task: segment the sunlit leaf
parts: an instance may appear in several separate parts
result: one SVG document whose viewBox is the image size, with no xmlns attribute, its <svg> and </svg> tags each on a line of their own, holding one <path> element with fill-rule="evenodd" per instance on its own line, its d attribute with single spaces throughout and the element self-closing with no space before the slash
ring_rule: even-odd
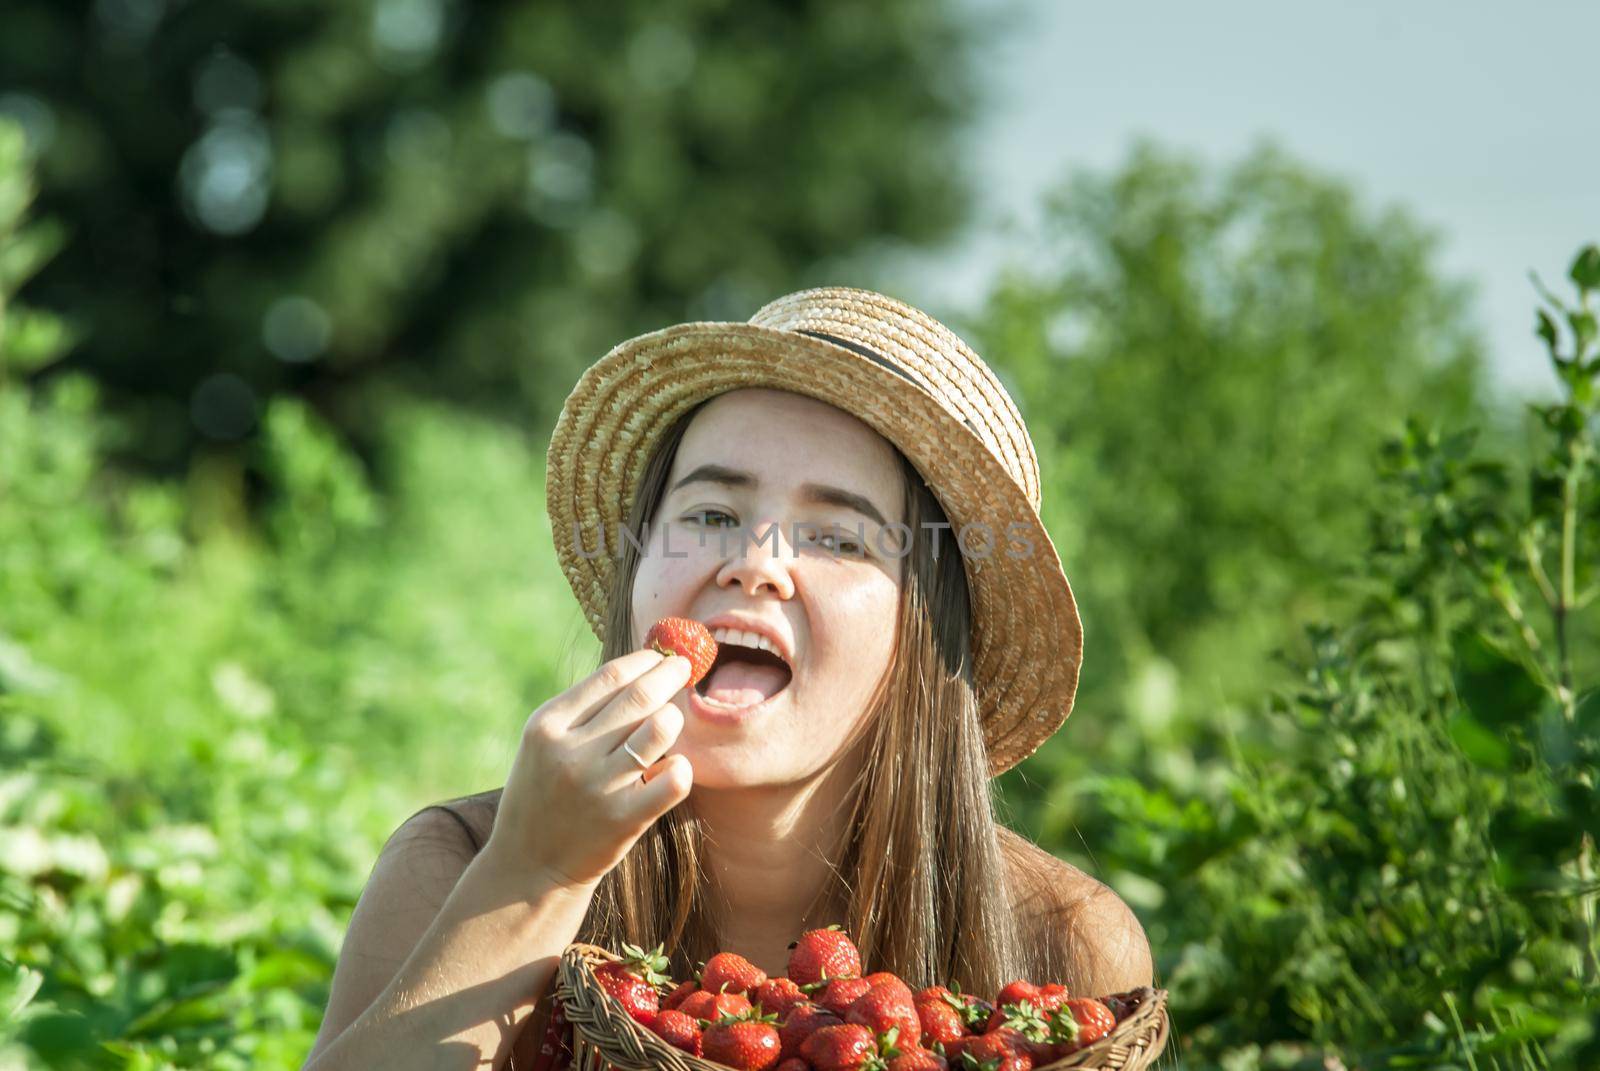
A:
<svg viewBox="0 0 1600 1071">
<path fill-rule="evenodd" d="M 1468 758 L 1479 766 L 1497 770 L 1509 769 L 1511 762 L 1511 751 L 1505 741 L 1464 710 L 1459 710 L 1447 721 L 1450 737 Z"/>
<path fill-rule="evenodd" d="M 1583 248 L 1575 258 L 1569 270 L 1569 276 L 1578 286 L 1589 289 L 1600 289 L 1600 246 L 1590 245 Z"/>
</svg>

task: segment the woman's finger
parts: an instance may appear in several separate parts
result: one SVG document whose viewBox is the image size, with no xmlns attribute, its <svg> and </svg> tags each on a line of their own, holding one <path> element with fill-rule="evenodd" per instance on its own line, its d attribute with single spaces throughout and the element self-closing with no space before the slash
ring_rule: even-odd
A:
<svg viewBox="0 0 1600 1071">
<path fill-rule="evenodd" d="M 577 746 L 604 754 L 620 746 L 621 740 L 640 722 L 660 707 L 668 704 L 675 695 L 686 687 L 693 667 L 687 658 L 675 655 L 665 658 L 640 676 L 609 703 L 601 704 L 595 713 L 572 728 Z"/>
<path fill-rule="evenodd" d="M 620 787 L 629 781 L 639 780 L 642 773 L 655 765 L 676 741 L 683 727 L 683 714 L 676 706 L 669 704 L 658 709 L 646 718 L 623 739 L 607 757 L 607 763 L 612 772 L 610 783 L 613 788 Z"/>
<path fill-rule="evenodd" d="M 640 649 L 618 657 L 603 664 L 587 677 L 563 693 L 561 699 L 564 727 L 569 730 L 581 726 L 621 692 L 664 661 L 664 657 L 652 649 Z"/>
<path fill-rule="evenodd" d="M 643 783 L 627 789 L 630 811 L 642 825 L 647 825 L 687 797 L 692 787 L 693 770 L 688 758 L 681 754 L 670 754 L 661 759 L 643 774 Z"/>
</svg>

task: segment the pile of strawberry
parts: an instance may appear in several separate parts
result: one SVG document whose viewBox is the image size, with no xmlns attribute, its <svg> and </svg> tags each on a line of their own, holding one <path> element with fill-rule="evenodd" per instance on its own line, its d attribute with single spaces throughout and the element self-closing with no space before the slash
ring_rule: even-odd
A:
<svg viewBox="0 0 1600 1071">
<path fill-rule="evenodd" d="M 1108 1034 L 1127 1011 L 1115 997 L 1099 1000 L 1070 996 L 1064 985 L 1012 981 L 991 1002 L 943 985 L 916 990 L 889 971 L 863 975 L 860 954 L 850 938 L 836 926 L 806 932 L 792 946 L 785 977 L 770 977 L 737 953 L 719 952 L 704 963 L 698 978 L 673 985 L 661 945 L 650 951 L 625 944 L 625 958 L 599 966 L 594 973 L 604 989 L 621 1002 L 634 1020 L 680 1050 L 744 1071 L 1028 1071 L 1063 1058 Z"/>
</svg>

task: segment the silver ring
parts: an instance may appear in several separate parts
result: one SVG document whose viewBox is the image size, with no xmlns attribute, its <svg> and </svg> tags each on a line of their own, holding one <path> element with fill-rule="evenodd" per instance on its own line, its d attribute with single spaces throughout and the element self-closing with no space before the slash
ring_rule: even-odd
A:
<svg viewBox="0 0 1600 1071">
<path fill-rule="evenodd" d="M 645 760 L 635 752 L 627 741 L 623 741 L 622 747 L 634 760 L 638 764 L 642 770 L 648 770 L 651 764 Z"/>
</svg>

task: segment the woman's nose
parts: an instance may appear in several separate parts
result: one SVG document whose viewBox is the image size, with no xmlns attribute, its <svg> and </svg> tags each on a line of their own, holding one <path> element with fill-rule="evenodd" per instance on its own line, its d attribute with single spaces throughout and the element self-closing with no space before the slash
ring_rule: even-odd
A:
<svg viewBox="0 0 1600 1071">
<path fill-rule="evenodd" d="M 784 537 L 781 523 L 775 520 L 751 529 L 729 548 L 730 557 L 718 575 L 719 586 L 733 580 L 742 584 L 748 593 L 754 594 L 767 587 L 784 600 L 793 596 L 792 564 L 794 560 L 792 545 Z"/>
</svg>

